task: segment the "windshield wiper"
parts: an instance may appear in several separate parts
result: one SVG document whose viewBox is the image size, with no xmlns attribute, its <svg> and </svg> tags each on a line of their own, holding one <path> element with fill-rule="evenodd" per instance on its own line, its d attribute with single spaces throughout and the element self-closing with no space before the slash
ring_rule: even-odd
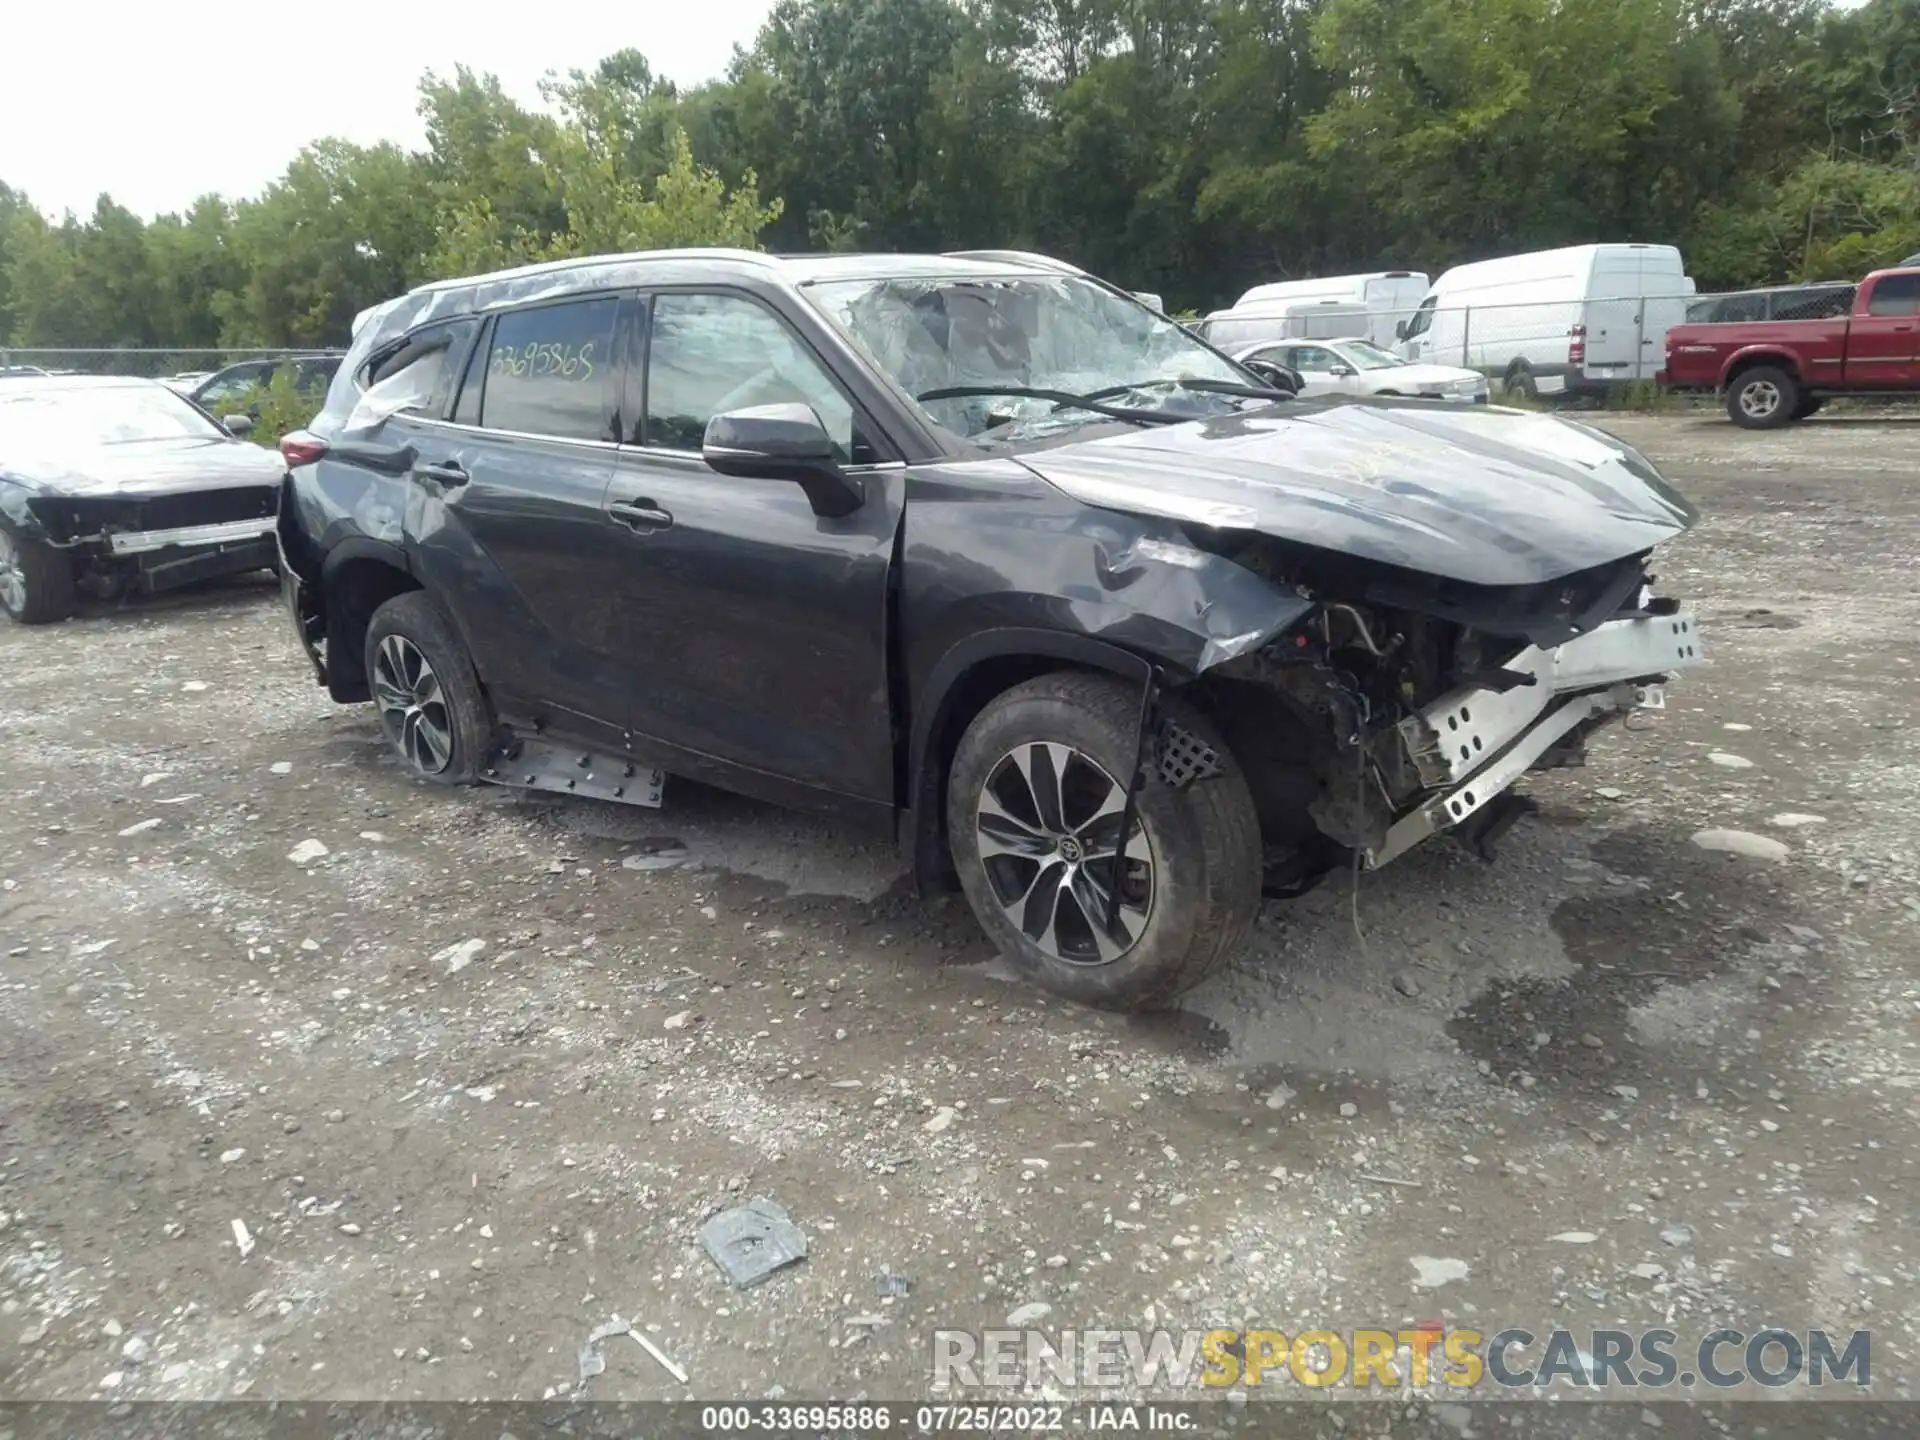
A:
<svg viewBox="0 0 1920 1440">
<path fill-rule="evenodd" d="M 1291 392 L 1271 386 L 1264 386 L 1242 382 L 1222 381 L 1196 377 L 1180 378 L 1158 378 L 1107 387 L 1082 395 L 1079 399 L 1091 401 L 1126 392 L 1158 386 L 1177 386 L 1203 392 L 1244 396 L 1252 398 L 1294 398 Z"/>
<path fill-rule="evenodd" d="M 1083 396 L 1059 390 L 1011 385 L 964 385 L 931 389 L 914 395 L 915 401 L 924 402 L 952 398 L 1007 396 L 1033 398 L 1053 401 L 1057 408 L 1083 409 L 1113 418 L 1145 424 L 1169 424 L 1184 423 L 1194 417 L 1100 403 L 1100 397 L 1138 387 L 1118 387 Z M 1254 391 L 1249 387 L 1248 393 L 1265 393 Z"/>
</svg>

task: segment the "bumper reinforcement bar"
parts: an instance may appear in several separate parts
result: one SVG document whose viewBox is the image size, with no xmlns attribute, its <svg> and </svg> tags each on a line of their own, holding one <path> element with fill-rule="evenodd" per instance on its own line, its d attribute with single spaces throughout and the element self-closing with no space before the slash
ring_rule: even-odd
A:
<svg viewBox="0 0 1920 1440">
<path fill-rule="evenodd" d="M 240 544 L 262 540 L 272 541 L 274 534 L 274 520 L 270 517 L 152 531 L 111 533 L 106 538 L 107 550 L 115 556 L 142 554 L 173 548 L 201 548 Z"/>
</svg>

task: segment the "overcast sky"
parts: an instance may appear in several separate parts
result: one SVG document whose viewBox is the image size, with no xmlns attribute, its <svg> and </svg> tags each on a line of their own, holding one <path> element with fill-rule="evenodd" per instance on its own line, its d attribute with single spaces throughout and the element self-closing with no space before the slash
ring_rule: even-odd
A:
<svg viewBox="0 0 1920 1440">
<path fill-rule="evenodd" d="M 513 96 L 534 104 L 544 72 L 590 66 L 607 53 L 631 45 L 647 55 L 656 73 L 688 85 L 722 73 L 735 43 L 750 44 L 772 0 L 546 0 L 546 4 L 474 0 L 452 6 L 408 3 L 313 4 L 295 0 L 217 7 L 137 0 L 17 0 L 0 23 L 0 181 L 25 192 L 44 211 L 89 214 L 101 190 L 142 216 L 182 209 L 206 191 L 249 196 L 278 176 L 301 145 L 330 134 L 366 144 L 388 139 L 417 147 L 425 134 L 415 110 L 417 80 L 426 69 L 450 73 L 457 62 L 497 74 Z"/>
</svg>

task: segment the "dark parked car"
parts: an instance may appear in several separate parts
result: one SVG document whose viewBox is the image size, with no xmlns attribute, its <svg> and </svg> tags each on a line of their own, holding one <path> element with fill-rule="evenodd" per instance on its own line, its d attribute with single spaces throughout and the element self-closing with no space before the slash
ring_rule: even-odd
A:
<svg viewBox="0 0 1920 1440">
<path fill-rule="evenodd" d="M 157 381 L 104 377 L 13 379 L 0 389 L 0 604 L 13 619 L 32 625 L 71 615 L 80 587 L 116 594 L 129 588 L 156 590 L 278 563 L 272 526 L 284 467 L 272 452 L 239 439 Z"/>
<path fill-rule="evenodd" d="M 317 354 L 244 361 L 229 365 L 204 378 L 183 393 L 204 409 L 216 413 L 229 409 L 243 409 L 256 419 L 258 414 L 256 390 L 265 388 L 283 371 L 291 371 L 296 390 L 317 395 L 325 392 L 340 364 L 340 356 Z"/>
<path fill-rule="evenodd" d="M 313 428 L 282 442 L 290 470 L 279 523 L 287 597 L 320 679 L 338 701 L 371 701 L 404 764 L 432 782 L 493 781 L 658 805 L 663 772 L 895 827 L 923 886 L 957 878 L 989 936 L 1028 975 L 1091 1003 L 1151 1006 L 1193 984 L 1243 941 L 1264 891 L 1289 894 L 1336 865 L 1379 866 L 1440 830 L 1484 846 L 1519 810 L 1508 788 L 1528 769 L 1577 759 L 1587 734 L 1614 715 L 1661 701 L 1661 679 L 1699 659 L 1692 617 L 1652 590 L 1648 552 L 1695 516 L 1640 455 L 1601 432 L 1542 415 L 1399 400 L 1297 402 L 1104 282 L 1016 258 L 850 256 L 804 259 L 696 250 L 568 262 L 422 287 L 368 316 Z"/>
</svg>

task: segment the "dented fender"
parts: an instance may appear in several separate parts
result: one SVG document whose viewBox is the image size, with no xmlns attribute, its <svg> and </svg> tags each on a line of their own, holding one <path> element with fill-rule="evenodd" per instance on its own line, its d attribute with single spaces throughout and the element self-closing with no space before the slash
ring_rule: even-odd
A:
<svg viewBox="0 0 1920 1440">
<path fill-rule="evenodd" d="M 1313 601 L 1278 587 L 1229 559 L 1194 548 L 1171 518 L 1092 509 L 1064 496 L 1013 461 L 966 462 L 964 482 L 944 483 L 948 466 L 927 467 L 911 474 L 901 544 L 895 625 L 905 683 L 909 740 L 906 774 L 916 876 L 923 882 L 939 865 L 945 756 L 971 714 L 971 677 L 981 667 L 1029 657 L 1107 671 L 1144 687 L 1152 674 L 1176 687 L 1227 661 L 1258 649 L 1313 609 Z"/>
</svg>

